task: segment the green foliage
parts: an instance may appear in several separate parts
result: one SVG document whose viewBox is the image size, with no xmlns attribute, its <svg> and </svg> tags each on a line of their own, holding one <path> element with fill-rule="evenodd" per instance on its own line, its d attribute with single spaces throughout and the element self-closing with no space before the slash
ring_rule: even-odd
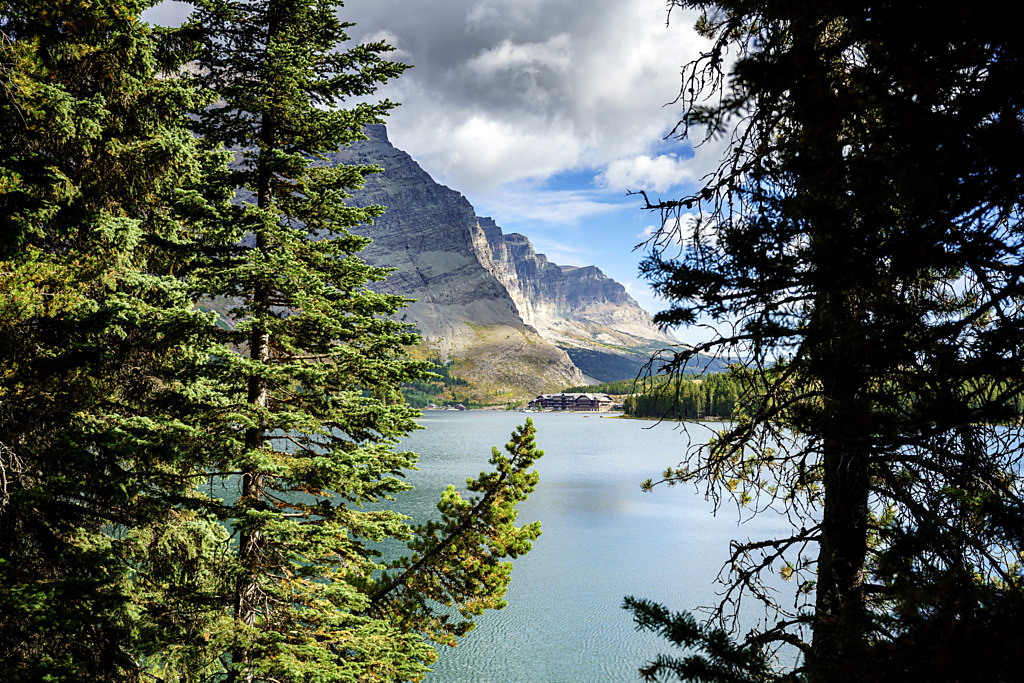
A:
<svg viewBox="0 0 1024 683">
<path fill-rule="evenodd" d="M 388 498 L 408 488 L 400 479 L 402 470 L 415 466 L 415 454 L 393 450 L 398 439 L 415 428 L 416 411 L 397 398 L 397 383 L 419 377 L 425 365 L 408 358 L 402 349 L 416 341 L 407 326 L 392 319 L 405 300 L 371 291 L 366 284 L 386 278 L 387 270 L 370 267 L 355 255 L 367 242 L 347 229 L 373 219 L 383 209 L 347 207 L 344 201 L 370 167 L 328 167 L 314 163 L 322 154 L 361 137 L 363 125 L 378 122 L 392 104 L 367 102 L 346 110 L 332 108 L 350 97 L 366 95 L 405 68 L 382 57 L 391 49 L 382 43 L 346 47 L 346 28 L 330 3 L 270 1 L 239 6 L 203 1 L 179 34 L 197 45 L 191 81 L 216 93 L 224 105 L 195 112 L 194 128 L 206 145 L 237 147 L 235 163 L 209 180 L 213 188 L 242 201 L 218 203 L 205 220 L 204 248 L 190 270 L 191 287 L 203 297 L 230 301 L 229 328 L 215 334 L 221 347 L 205 379 L 222 395 L 195 419 L 216 442 L 207 467 L 239 478 L 240 496 L 210 505 L 231 527 L 237 547 L 225 604 L 233 613 L 230 637 L 214 638 L 207 659 L 215 669 L 228 661 L 228 679 L 323 680 L 404 680 L 418 677 L 433 653 L 416 635 L 362 614 L 367 601 L 361 589 L 378 567 L 364 541 L 408 534 L 401 516 L 392 511 L 362 511 L 362 504 Z"/>
<path fill-rule="evenodd" d="M 679 658 L 661 655 L 641 669 L 640 673 L 645 681 L 666 680 L 673 677 L 681 680 L 714 683 L 762 683 L 779 680 L 762 651 L 753 645 L 738 646 L 726 630 L 701 625 L 688 613 L 673 613 L 650 601 L 626 597 L 623 607 L 633 613 L 638 630 L 655 632 L 676 647 L 703 652 Z"/>
<path fill-rule="evenodd" d="M 459 397 L 459 387 L 470 387 L 468 380 L 450 374 L 455 362 L 451 361 L 442 363 L 439 357 L 435 354 L 428 360 L 433 364 L 428 375 L 403 383 L 400 388 L 402 394 L 409 405 L 420 409 L 431 403 L 445 402 L 469 404 Z"/>
<path fill-rule="evenodd" d="M 536 449 L 534 424 L 529 419 L 512 434 L 504 455 L 495 447 L 489 462 L 496 469 L 467 480 L 467 490 L 480 495 L 466 499 L 452 486 L 448 487 L 437 506 L 442 518 L 416 526 L 408 546 L 413 554 L 394 561 L 380 578 L 371 598 L 371 613 L 394 615 L 404 627 L 423 632 L 439 643 L 455 646 L 456 638 L 474 628 L 473 617 L 482 614 L 485 609 L 500 609 L 506 604 L 502 599 L 510 581 L 512 564 L 501 560 L 507 557 L 514 558 L 529 551 L 533 542 L 541 533 L 539 521 L 516 528 L 516 504 L 526 499 L 537 484 L 538 473 L 527 471 L 544 452 Z M 455 608 L 455 612 L 439 612 L 431 602 Z"/>
<path fill-rule="evenodd" d="M 521 478 L 498 460 L 499 479 L 481 478 L 484 504 L 463 510 L 449 492 L 442 503 L 446 519 L 459 519 L 440 548 L 414 547 L 430 561 L 411 561 L 400 576 L 381 586 L 375 543 L 390 538 L 404 540 L 417 534 L 396 511 L 363 508 L 407 491 L 402 472 L 416 466 L 416 454 L 395 449 L 399 439 L 415 429 L 418 412 L 401 397 L 399 386 L 427 381 L 430 362 L 414 360 L 404 351 L 418 339 L 395 315 L 406 299 L 373 291 L 370 284 L 384 279 L 390 271 L 369 266 L 356 255 L 368 242 L 348 230 L 381 214 L 383 207 L 352 207 L 344 202 L 375 167 L 322 165 L 323 155 L 362 137 L 363 126 L 379 122 L 393 104 L 364 100 L 346 109 L 333 108 L 352 98 L 362 98 L 406 68 L 385 58 L 391 48 L 382 42 L 351 46 L 334 4 L 318 0 L 261 2 L 239 6 L 204 0 L 180 35 L 196 40 L 196 67 L 188 79 L 217 93 L 224 105 L 197 112 L 194 127 L 205 145 L 237 148 L 235 161 L 196 193 L 216 191 L 237 201 L 216 203 L 204 218 L 203 247 L 189 268 L 190 287 L 206 299 L 229 302 L 227 328 L 213 333 L 220 347 L 204 378 L 221 393 L 194 418 L 214 441 L 207 464 L 214 476 L 231 476 L 239 487 L 239 497 L 209 502 L 209 508 L 230 526 L 235 550 L 221 608 L 231 610 L 230 630 L 210 639 L 209 675 L 226 665 L 227 680 L 418 680 L 436 656 L 424 636 L 451 643 L 469 627 L 441 616 L 445 600 L 470 615 L 501 606 L 510 567 L 486 559 L 478 548 L 483 538 L 509 545 L 506 555 L 526 551 L 516 529 L 507 527 Z M 452 583 L 444 600 L 430 577 L 443 566 Z M 491 545 L 488 555 L 503 555 Z"/>
<path fill-rule="evenodd" d="M 898 681 L 913 677 L 930 680 L 952 680 L 968 682 L 1011 681 L 1019 677 L 1024 638 L 1020 628 L 1024 620 L 1024 582 L 1018 557 L 1013 560 L 994 581 L 979 573 L 976 565 L 958 561 L 964 545 L 976 543 L 978 538 L 996 537 L 1004 547 L 1020 548 L 1024 541 L 1024 508 L 1008 503 L 993 492 L 950 488 L 932 494 L 921 506 L 943 509 L 945 520 L 933 520 L 911 527 L 899 522 L 894 515 L 882 515 L 878 521 L 878 554 L 872 564 L 872 574 L 899 598 L 890 603 L 890 610 L 876 614 L 877 629 L 889 637 L 876 640 L 858 672 L 861 678 L 879 681 Z"/>
<path fill-rule="evenodd" d="M 185 125 L 185 112 L 205 104 L 194 89 L 158 73 L 154 36 L 138 18 L 145 2 L 81 3 L 0 2 L 0 384 L 0 648 L 6 680 L 130 681 L 139 678 L 141 653 L 182 646 L 197 638 L 206 624 L 190 615 L 195 596 L 188 582 L 196 576 L 176 561 L 174 568 L 157 563 L 146 534 L 191 534 L 198 544 L 223 540 L 216 522 L 193 510 L 194 441 L 201 435 L 180 421 L 183 406 L 202 397 L 186 380 L 208 357 L 200 338 L 209 318 L 193 310 L 191 294 L 171 272 L 178 263 L 175 246 L 187 226 L 174 218 L 175 187 L 197 179 L 202 160 Z M 141 630 L 137 620 L 153 607 L 165 614 Z"/>
<path fill-rule="evenodd" d="M 737 368 L 732 372 L 704 376 L 667 374 L 650 376 L 634 380 L 625 380 L 566 388 L 564 392 L 591 392 L 624 395 L 623 404 L 625 413 L 631 416 L 673 420 L 696 420 L 708 418 L 731 419 L 756 412 L 753 408 L 763 395 L 767 384 L 763 372 L 749 373 Z M 1024 413 L 1024 401 L 1021 397 L 1009 396 L 994 382 L 985 381 L 986 389 L 966 390 L 983 395 L 999 395 L 1004 402 L 1006 414 L 998 420 L 1000 424 L 1016 424 Z M 913 402 L 913 397 L 905 396 L 899 402 L 900 407 L 909 407 Z M 976 407 L 978 398 L 970 404 Z"/>
<path fill-rule="evenodd" d="M 711 418 L 732 419 L 737 411 L 741 409 L 739 402 L 743 392 L 741 376 L 722 373 L 697 377 L 685 376 L 665 376 L 663 381 L 644 387 L 645 391 L 625 397 L 623 404 L 625 414 L 632 416 L 674 420 L 697 420 Z"/>
<path fill-rule="evenodd" d="M 355 256 L 367 242 L 347 230 L 380 214 L 381 207 L 352 208 L 344 201 L 371 168 L 320 166 L 318 156 L 356 138 L 392 106 L 388 102 L 333 109 L 346 98 L 361 98 L 405 67 L 382 58 L 389 48 L 381 42 L 344 49 L 345 28 L 328 2 L 257 2 L 242 6 L 210 1 L 180 30 L 154 34 L 138 19 L 144 3 L 0 4 L 0 428 L 0 640 L 5 680 L 238 680 L 315 681 L 419 680 L 435 656 L 426 635 L 448 642 L 468 630 L 469 616 L 502 604 L 510 568 L 497 559 L 525 552 L 538 529 L 514 527 L 514 506 L 537 481 L 524 471 L 536 456 L 531 427 L 514 439 L 515 453 L 471 485 L 483 498 L 467 509 L 448 493 L 443 503 L 446 542 L 439 547 L 394 511 L 364 508 L 408 489 L 401 476 L 416 463 L 415 454 L 394 450 L 419 414 L 402 400 L 397 386 L 424 379 L 428 364 L 410 359 L 403 350 L 417 340 L 393 315 L 406 300 L 376 293 L 368 285 L 388 275 Z M 380 583 L 382 566 L 372 545 L 386 538 L 414 539 L 427 561 Z M 443 569 L 454 582 L 449 599 L 467 620 L 449 623 L 422 602 L 441 595 L 424 574 Z M 178 71 L 191 58 L 197 68 Z"/>
</svg>

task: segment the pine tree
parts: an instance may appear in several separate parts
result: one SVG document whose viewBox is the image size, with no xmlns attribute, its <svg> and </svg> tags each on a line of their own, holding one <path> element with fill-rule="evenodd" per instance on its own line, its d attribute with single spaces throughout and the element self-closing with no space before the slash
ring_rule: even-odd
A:
<svg viewBox="0 0 1024 683">
<path fill-rule="evenodd" d="M 703 314 L 738 323 L 736 329 L 693 352 L 739 348 L 763 380 L 749 385 L 754 412 L 668 474 L 667 480 L 704 482 L 714 496 L 731 495 L 760 509 L 778 507 L 795 521 L 792 536 L 739 544 L 734 550 L 726 600 L 751 591 L 775 611 L 773 626 L 744 639 L 749 648 L 788 642 L 801 650 L 808 679 L 833 681 L 875 678 L 888 660 L 906 666 L 926 650 L 907 646 L 934 614 L 971 620 L 994 593 L 1019 605 L 1018 535 L 992 519 L 1019 519 L 1019 445 L 1014 410 L 1022 391 L 1020 167 L 1021 103 L 1017 94 L 1022 62 L 1019 37 L 981 10 L 948 3 L 800 2 L 694 2 L 669 2 L 703 12 L 697 28 L 711 41 L 707 53 L 687 69 L 681 98 L 687 108 L 680 131 L 730 137 L 732 144 L 718 171 L 691 197 L 654 204 L 685 245 L 678 254 L 656 246 L 643 268 L 673 307 L 656 318 L 664 324 L 684 324 Z M 774 569 L 797 584 L 792 608 L 770 598 L 758 576 Z M 691 210 L 700 217 L 696 229 L 684 232 L 681 216 Z"/>
<path fill-rule="evenodd" d="M 186 378 L 206 361 L 200 331 L 213 321 L 193 310 L 192 295 L 172 273 L 184 231 L 173 210 L 175 184 L 197 177 L 200 161 L 183 112 L 202 105 L 194 90 L 161 75 L 154 36 L 139 18 L 145 2 L 86 3 L 0 2 L 0 403 L 0 635 L 5 680 L 136 680 L 149 653 L 200 637 L 203 627 L 194 617 L 190 585 L 212 566 L 204 559 L 224 536 L 220 526 L 190 509 L 195 432 L 180 421 L 182 407 L 194 400 Z"/>
<path fill-rule="evenodd" d="M 204 218 L 203 246 L 188 275 L 196 292 L 224 312 L 228 328 L 218 333 L 221 348 L 207 370 L 207 382 L 223 395 L 195 414 L 209 438 L 208 475 L 227 478 L 230 488 L 218 513 L 235 535 L 230 607 L 234 627 L 211 638 L 206 660 L 227 670 L 229 680 L 347 681 L 419 679 L 436 656 L 426 639 L 452 644 L 472 627 L 473 615 L 502 605 L 510 566 L 499 559 L 524 552 L 539 533 L 537 526 L 514 527 L 514 506 L 536 482 L 525 472 L 537 455 L 530 427 L 514 439 L 514 458 L 493 460 L 498 470 L 469 484 L 482 497 L 471 503 L 450 489 L 439 506 L 443 521 L 410 528 L 402 514 L 386 509 L 364 509 L 407 490 L 401 472 L 416 465 L 416 454 L 395 449 L 399 439 L 414 429 L 417 412 L 402 401 L 398 383 L 423 378 L 427 364 L 411 360 L 403 349 L 418 340 L 394 315 L 406 300 L 376 292 L 369 286 L 389 275 L 357 258 L 367 241 L 349 230 L 378 216 L 383 207 L 353 208 L 344 201 L 373 168 L 326 165 L 322 155 L 363 137 L 363 126 L 379 122 L 393 104 L 363 102 L 341 109 L 349 98 L 363 98 L 406 68 L 385 58 L 390 48 L 382 42 L 351 46 L 334 4 L 319 0 L 270 0 L 241 4 L 204 0 L 179 35 L 197 45 L 192 81 L 218 95 L 219 105 L 195 112 L 195 131 L 207 145 L 229 147 L 236 160 L 206 183 L 235 194 L 235 203 L 222 204 Z M 374 544 L 389 538 L 409 541 L 412 556 L 384 564 Z M 455 607 L 460 616 L 445 613 L 445 604 Z"/>
<path fill-rule="evenodd" d="M 153 35 L 138 19 L 142 4 L 30 5 L 2 6 L 0 186 L 4 228 L 0 235 L 0 580 L 0 639 L 10 680 L 211 680 L 416 680 L 435 656 L 425 638 L 452 644 L 485 608 L 501 608 L 512 557 L 528 550 L 539 525 L 515 526 L 515 506 L 536 484 L 532 423 L 513 436 L 508 458 L 494 452 L 495 470 L 467 483 L 480 497 L 465 500 L 452 488 L 438 505 L 443 521 L 411 527 L 399 513 L 362 509 L 408 488 L 400 479 L 416 455 L 393 450 L 398 438 L 416 427 L 396 387 L 425 369 L 402 352 L 416 337 L 391 318 L 404 299 L 375 293 L 366 285 L 387 275 L 355 257 L 366 241 L 346 231 L 381 210 L 346 208 L 344 199 L 370 169 L 319 167 L 316 156 L 355 138 L 391 106 L 388 102 L 339 111 L 322 107 L 371 93 L 377 82 L 403 69 L 382 59 L 383 43 L 336 51 L 345 31 L 328 4 L 207 5 L 186 29 Z M 381 563 L 374 544 L 389 537 L 408 541 L 412 555 Z M 190 76 L 179 69 L 187 53 L 201 56 Z M 222 144 L 233 146 L 241 161 L 227 168 Z M 213 90 L 224 100 L 216 105 L 196 94 Z"/>
</svg>

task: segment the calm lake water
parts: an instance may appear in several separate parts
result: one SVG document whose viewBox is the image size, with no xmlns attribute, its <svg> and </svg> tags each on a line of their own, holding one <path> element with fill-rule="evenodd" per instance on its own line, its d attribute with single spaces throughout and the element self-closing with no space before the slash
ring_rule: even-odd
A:
<svg viewBox="0 0 1024 683">
<path fill-rule="evenodd" d="M 543 532 L 528 555 L 515 560 L 507 608 L 478 617 L 478 626 L 455 648 L 442 650 L 426 683 L 526 683 L 637 682 L 639 666 L 670 647 L 658 637 L 635 632 L 630 613 L 620 608 L 625 595 L 654 599 L 677 611 L 717 603 L 715 578 L 727 556 L 730 539 L 773 536 L 787 528 L 783 519 L 769 513 L 739 526 L 735 507 L 725 507 L 714 517 L 711 504 L 691 487 L 660 487 L 643 494 L 639 484 L 680 461 L 689 438 L 705 440 L 709 432 L 701 425 L 689 425 L 689 436 L 677 425 L 576 414 L 430 411 L 419 421 L 423 427 L 403 443 L 420 454 L 420 469 L 408 477 L 418 490 L 402 496 L 398 508 L 422 521 L 449 482 L 463 488 L 466 478 L 485 470 L 492 446 L 504 446 L 514 428 L 531 416 L 537 428 L 537 444 L 546 453 L 537 463 L 541 481 L 529 500 L 520 506 L 519 523 L 541 520 Z"/>
</svg>

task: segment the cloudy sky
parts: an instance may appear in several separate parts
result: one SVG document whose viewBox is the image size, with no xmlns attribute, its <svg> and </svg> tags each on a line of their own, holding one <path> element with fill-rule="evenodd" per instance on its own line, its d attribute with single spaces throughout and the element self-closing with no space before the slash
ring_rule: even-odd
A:
<svg viewBox="0 0 1024 683">
<path fill-rule="evenodd" d="M 391 143 L 413 156 L 436 180 L 466 195 L 481 216 L 491 216 L 505 232 L 523 232 L 551 261 L 564 265 L 595 265 L 624 285 L 642 306 L 653 313 L 662 307 L 637 273 L 642 251 L 632 250 L 657 224 L 658 216 L 642 211 L 640 198 L 626 195 L 628 190 L 646 190 L 652 199 L 677 197 L 714 165 L 719 151 L 708 145 L 694 149 L 686 142 L 664 139 L 679 118 L 680 107 L 671 103 L 679 91 L 681 66 L 696 56 L 704 44 L 692 31 L 694 16 L 675 12 L 668 26 L 665 0 L 349 0 L 341 11 L 344 19 L 357 23 L 350 33 L 354 40 L 385 38 L 397 48 L 396 58 L 414 66 L 379 94 L 402 104 L 388 119 Z M 188 4 L 166 1 L 145 15 L 153 23 L 175 24 L 189 12 Z M 677 329 L 682 340 L 703 336 Z"/>
</svg>

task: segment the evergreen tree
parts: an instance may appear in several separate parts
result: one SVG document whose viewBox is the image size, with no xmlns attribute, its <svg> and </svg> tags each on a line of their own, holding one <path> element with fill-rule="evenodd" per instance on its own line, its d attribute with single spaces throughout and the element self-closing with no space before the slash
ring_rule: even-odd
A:
<svg viewBox="0 0 1024 683">
<path fill-rule="evenodd" d="M 511 566 L 502 559 L 526 552 L 540 527 L 515 527 L 515 506 L 536 484 L 532 423 L 513 435 L 508 458 L 494 453 L 495 471 L 468 482 L 479 497 L 464 499 L 452 488 L 439 505 L 442 521 L 411 527 L 397 512 L 362 509 L 407 488 L 399 478 L 416 456 L 392 448 L 415 425 L 397 390 L 399 381 L 420 377 L 422 368 L 401 352 L 415 337 L 389 316 L 405 301 L 366 288 L 387 274 L 354 257 L 365 242 L 345 230 L 381 211 L 348 209 L 343 200 L 369 169 L 315 167 L 316 154 L 356 138 L 390 103 L 334 110 L 319 108 L 371 92 L 376 82 L 402 70 L 380 58 L 381 43 L 336 52 L 344 30 L 328 4 L 233 6 L 211 2 L 187 28 L 155 37 L 137 18 L 144 5 L 114 3 L 1 6 L 0 71 L 4 80 L 0 156 L 0 522 L 0 633 L 6 677 L 12 680 L 416 680 L 435 656 L 425 637 L 451 644 L 484 608 L 501 608 Z M 413 555 L 382 563 L 373 544 L 389 537 L 407 540 Z M 200 64 L 189 78 L 178 67 L 199 40 Z M 212 110 L 196 86 L 224 98 Z M 226 168 L 224 144 L 233 146 L 240 161 Z M 207 311 L 227 307 L 226 330 Z"/>
<path fill-rule="evenodd" d="M 362 127 L 379 121 L 393 104 L 362 101 L 345 109 L 346 100 L 371 95 L 378 85 L 406 68 L 385 58 L 390 48 L 382 42 L 351 46 L 334 4 L 320 0 L 266 0 L 242 4 L 204 0 L 179 35 L 197 46 L 192 80 L 220 97 L 219 105 L 195 113 L 195 132 L 208 145 L 229 147 L 236 159 L 223 173 L 209 177 L 208 187 L 225 189 L 236 197 L 206 217 L 200 256 L 190 267 L 189 279 L 197 293 L 225 310 L 229 328 L 218 332 L 221 349 L 207 369 L 207 382 L 223 395 L 195 414 L 209 438 L 208 474 L 227 478 L 231 487 L 218 512 L 234 534 L 233 582 L 229 589 L 233 627 L 212 637 L 206 657 L 211 675 L 223 667 L 229 680 L 302 681 L 417 680 L 436 656 L 425 637 L 452 645 L 484 608 L 501 607 L 510 567 L 499 560 L 525 551 L 539 532 L 538 526 L 514 527 L 514 506 L 536 481 L 525 472 L 537 455 L 530 425 L 512 441 L 513 458 L 495 458 L 496 472 L 469 483 L 481 498 L 468 502 L 451 489 L 439 505 L 443 520 L 411 528 L 399 512 L 363 508 L 406 491 L 401 472 L 416 465 L 415 454 L 395 449 L 398 439 L 414 429 L 417 412 L 402 401 L 397 385 L 423 377 L 429 364 L 410 359 L 403 349 L 417 338 L 393 316 L 406 300 L 371 290 L 389 271 L 367 265 L 356 255 L 368 242 L 348 230 L 379 215 L 383 207 L 355 208 L 344 202 L 373 167 L 327 165 L 322 155 L 363 137 Z M 374 544 L 389 538 L 407 541 L 414 554 L 385 564 Z"/>
<path fill-rule="evenodd" d="M 667 252 L 663 234 L 643 269 L 673 306 L 655 319 L 669 325 L 684 324 L 703 314 L 739 323 L 735 331 L 678 356 L 678 368 L 696 352 L 740 348 L 764 382 L 751 383 L 745 403 L 757 409 L 665 476 L 668 481 L 701 481 L 713 496 L 734 495 L 759 509 L 779 508 L 795 521 L 792 536 L 737 544 L 728 578 L 726 604 L 749 591 L 774 609 L 773 626 L 748 636 L 740 646 L 794 645 L 805 655 L 800 672 L 812 680 L 870 680 L 888 660 L 907 666 L 927 650 L 909 646 L 935 615 L 984 625 L 978 614 L 998 596 L 1019 605 L 1018 535 L 992 519 L 1019 519 L 1021 448 L 1013 410 L 1024 388 L 1021 366 L 1021 144 L 1024 140 L 1018 84 L 1024 62 L 1018 35 L 982 10 L 957 3 L 674 1 L 668 5 L 701 10 L 698 27 L 711 46 L 684 74 L 682 135 L 704 128 L 708 136 L 728 136 L 732 143 L 720 167 L 694 195 L 652 205 L 684 244 L 678 253 Z M 758 577 L 773 569 L 797 583 L 792 607 L 775 601 Z M 998 617 L 1007 636 L 1021 613 L 1016 607 Z M 683 213 L 697 214 L 696 228 L 684 231 Z"/>
<path fill-rule="evenodd" d="M 183 232 L 172 207 L 175 184 L 197 177 L 200 163 L 184 112 L 202 105 L 195 93 L 179 81 L 161 77 L 153 34 L 138 18 L 147 2 L 0 2 L 0 470 L 0 645 L 5 680 L 136 680 L 149 653 L 200 637 L 205 626 L 195 617 L 190 586 L 211 568 L 204 559 L 224 536 L 220 526 L 190 509 L 195 432 L 180 421 L 182 407 L 196 400 L 187 378 L 208 359 L 199 341 L 211 319 L 194 311 L 192 296 L 171 273 Z"/>
</svg>

